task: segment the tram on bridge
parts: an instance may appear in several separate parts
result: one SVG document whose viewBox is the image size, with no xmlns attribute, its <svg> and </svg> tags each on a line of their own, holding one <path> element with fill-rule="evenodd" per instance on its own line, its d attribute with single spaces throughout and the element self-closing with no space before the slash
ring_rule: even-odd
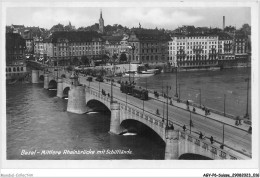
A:
<svg viewBox="0 0 260 178">
<path fill-rule="evenodd" d="M 135 86 L 134 85 L 122 82 L 120 86 L 120 91 L 123 93 L 125 93 L 133 96 L 138 98 L 142 100 L 148 100 L 148 91 L 144 89 L 140 88 L 135 88 Z"/>
</svg>

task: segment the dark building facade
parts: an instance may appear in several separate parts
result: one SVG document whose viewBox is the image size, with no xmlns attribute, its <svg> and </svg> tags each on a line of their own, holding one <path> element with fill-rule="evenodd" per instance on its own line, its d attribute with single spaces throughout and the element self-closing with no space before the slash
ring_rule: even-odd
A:
<svg viewBox="0 0 260 178">
<path fill-rule="evenodd" d="M 25 41 L 20 34 L 16 33 L 6 33 L 6 64 L 15 64 L 20 64 L 24 63 L 25 57 L 26 43 Z"/>
<path fill-rule="evenodd" d="M 104 53 L 104 41 L 100 34 L 96 32 L 92 31 L 63 31 L 61 32 L 54 32 L 48 40 L 46 40 L 47 45 L 46 46 L 47 51 L 46 51 L 48 60 L 49 59 L 56 64 L 53 65 L 66 65 L 67 65 L 74 60 L 81 60 L 82 56 L 86 56 L 87 58 L 95 61 L 96 60 L 100 60 L 100 59 Z"/>
<path fill-rule="evenodd" d="M 150 29 L 136 28 L 132 30 L 128 40 L 129 48 L 129 57 L 131 62 L 133 63 L 154 64 L 167 64 L 168 60 L 168 43 L 171 39 L 170 37 L 163 32 L 156 29 Z M 134 46 L 134 50 L 132 50 L 132 46 Z"/>
<path fill-rule="evenodd" d="M 25 40 L 22 38 L 20 34 L 16 33 L 6 33 L 6 77 L 7 81 L 9 79 L 18 78 L 22 76 L 26 73 L 25 55 L 26 45 Z"/>
</svg>

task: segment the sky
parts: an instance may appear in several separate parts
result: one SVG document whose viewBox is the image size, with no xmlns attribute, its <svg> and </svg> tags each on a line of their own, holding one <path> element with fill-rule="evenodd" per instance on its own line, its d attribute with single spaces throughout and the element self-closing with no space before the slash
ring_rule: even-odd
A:
<svg viewBox="0 0 260 178">
<path fill-rule="evenodd" d="M 140 23 L 143 28 L 162 28 L 172 30 L 183 25 L 194 25 L 195 27 L 202 26 L 222 28 L 222 20 L 224 15 L 225 17 L 227 26 L 231 25 L 240 28 L 243 24 L 247 23 L 251 26 L 250 7 L 208 7 L 204 8 L 180 7 L 110 7 L 102 7 L 102 12 L 105 25 L 121 24 L 122 25 L 130 28 L 134 27 L 138 27 Z M 77 28 L 82 26 L 86 27 L 98 22 L 101 8 L 97 7 L 8 7 L 6 15 L 6 24 L 9 25 L 13 24 L 17 25 L 34 26 L 50 29 L 54 25 L 60 23 L 67 26 L 69 22 Z"/>
</svg>

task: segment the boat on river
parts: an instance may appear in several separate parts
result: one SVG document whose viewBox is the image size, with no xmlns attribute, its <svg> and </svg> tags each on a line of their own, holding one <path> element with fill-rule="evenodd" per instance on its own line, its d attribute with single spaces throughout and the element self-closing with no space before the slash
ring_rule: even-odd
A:
<svg viewBox="0 0 260 178">
<path fill-rule="evenodd" d="M 135 71 L 128 71 L 123 74 L 123 77 L 126 77 L 130 75 L 132 77 L 149 77 L 154 75 L 157 74 L 159 69 L 147 69 L 149 70 Z"/>
</svg>

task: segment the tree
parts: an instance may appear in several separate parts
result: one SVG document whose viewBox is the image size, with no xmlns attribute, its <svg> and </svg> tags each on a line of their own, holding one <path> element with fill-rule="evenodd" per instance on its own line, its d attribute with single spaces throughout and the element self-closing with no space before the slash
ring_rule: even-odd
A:
<svg viewBox="0 0 260 178">
<path fill-rule="evenodd" d="M 241 32 L 242 30 L 246 35 L 250 35 L 251 33 L 251 26 L 248 24 L 243 24 L 241 28 Z"/>
<path fill-rule="evenodd" d="M 72 71 L 73 69 L 73 67 L 72 66 L 68 66 L 67 69 L 68 71 Z"/>
<path fill-rule="evenodd" d="M 87 56 L 84 55 L 81 57 L 81 61 L 83 65 L 88 65 L 89 66 L 90 65 L 90 61 Z"/>
<path fill-rule="evenodd" d="M 233 32 L 237 29 L 233 26 L 226 26 L 224 29 L 225 32 Z"/>
<path fill-rule="evenodd" d="M 53 26 L 50 30 L 51 31 L 64 31 L 64 25 L 63 25 L 59 23 L 59 24 Z"/>
<path fill-rule="evenodd" d="M 107 54 L 103 54 L 105 55 L 102 55 L 101 59 L 103 64 L 106 64 L 109 59 L 109 56 Z"/>
<path fill-rule="evenodd" d="M 114 63 L 118 57 L 118 54 L 114 53 L 112 57 L 112 59 L 111 63 Z"/>
<path fill-rule="evenodd" d="M 120 62 L 127 62 L 127 57 L 125 53 L 121 53 L 120 58 Z"/>
<path fill-rule="evenodd" d="M 73 66 L 74 65 L 78 65 L 79 63 L 79 61 L 77 57 L 74 57 L 72 61 Z"/>
</svg>

